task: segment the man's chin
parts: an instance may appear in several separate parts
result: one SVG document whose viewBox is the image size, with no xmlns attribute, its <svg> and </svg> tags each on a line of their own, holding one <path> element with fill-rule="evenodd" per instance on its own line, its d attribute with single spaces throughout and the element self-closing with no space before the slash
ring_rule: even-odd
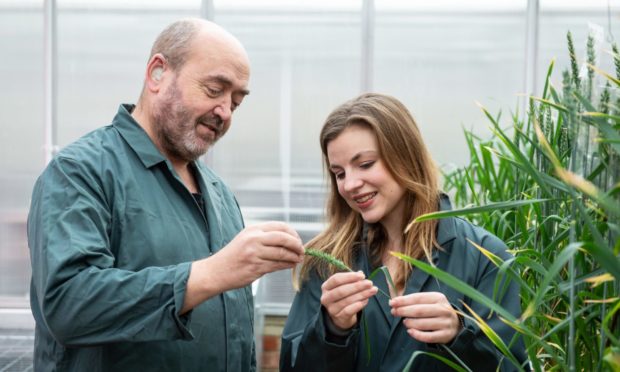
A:
<svg viewBox="0 0 620 372">
<path fill-rule="evenodd" d="M 210 130 L 206 133 L 196 133 L 193 140 L 195 146 L 198 147 L 204 147 L 208 148 L 214 144 L 221 136 L 218 136 L 218 134 Z"/>
<path fill-rule="evenodd" d="M 196 160 L 200 157 L 206 154 L 213 144 L 212 142 L 206 142 L 198 146 L 191 146 L 190 148 L 186 148 L 186 153 L 187 151 L 188 158 L 194 158 L 190 160 Z"/>
</svg>

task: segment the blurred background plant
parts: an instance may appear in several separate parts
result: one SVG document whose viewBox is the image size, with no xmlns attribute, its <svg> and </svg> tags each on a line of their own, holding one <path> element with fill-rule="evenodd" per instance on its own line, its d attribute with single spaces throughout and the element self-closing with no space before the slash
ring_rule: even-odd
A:
<svg viewBox="0 0 620 372">
<path fill-rule="evenodd" d="M 598 69 L 594 35 L 589 35 L 587 43 L 587 57 L 580 74 L 570 31 L 567 38 L 571 69 L 563 73 L 562 88 L 557 88 L 549 81 L 555 63 L 550 64 L 541 97 L 529 97 L 529 108 L 524 115 L 514 114 L 506 124 L 500 115 L 493 116 L 484 108 L 493 136 L 486 140 L 465 130 L 470 153 L 469 164 L 445 175 L 444 188 L 452 197 L 455 205 L 460 208 L 450 213 L 436 213 L 419 219 L 444 217 L 450 215 L 465 215 L 475 223 L 494 233 L 507 243 L 515 257 L 505 262 L 496 257 L 487 255 L 499 268 L 499 280 L 506 275 L 520 282 L 523 313 L 520 319 L 503 318 L 523 335 L 532 368 L 537 371 L 620 371 L 620 244 L 619 240 L 620 192 L 620 58 L 616 44 L 603 56 L 615 59 L 615 76 Z M 475 291 L 438 270 L 418 262 L 412 262 L 417 268 L 427 271 L 474 299 Z M 504 315 L 501 308 L 491 305 L 500 316 Z M 484 328 L 484 319 L 478 319 L 479 324 Z"/>
</svg>

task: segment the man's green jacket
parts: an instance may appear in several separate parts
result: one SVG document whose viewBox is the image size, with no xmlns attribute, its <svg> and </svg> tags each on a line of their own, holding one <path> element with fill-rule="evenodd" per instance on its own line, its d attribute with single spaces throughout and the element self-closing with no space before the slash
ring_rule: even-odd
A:
<svg viewBox="0 0 620 372">
<path fill-rule="evenodd" d="M 184 299 L 191 262 L 213 254 L 226 245 L 243 227 L 242 217 L 234 196 L 218 177 L 200 163 L 192 162 L 207 212 L 202 214 L 198 199 L 191 194 L 174 171 L 172 165 L 157 149 L 146 133 L 131 117 L 132 105 L 121 105 L 111 125 L 95 130 L 64 149 L 51 161 L 35 184 L 28 221 L 28 240 L 32 263 L 31 306 L 36 321 L 34 371 L 253 371 L 255 367 L 253 335 L 253 301 L 250 287 L 229 291 L 208 300 L 186 314 L 179 315 Z"/>
</svg>

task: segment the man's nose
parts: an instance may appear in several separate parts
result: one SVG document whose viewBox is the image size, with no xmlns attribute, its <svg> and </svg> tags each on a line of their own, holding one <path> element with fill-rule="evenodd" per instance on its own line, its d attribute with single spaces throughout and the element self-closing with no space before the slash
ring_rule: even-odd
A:
<svg viewBox="0 0 620 372">
<path fill-rule="evenodd" d="M 230 105 L 230 100 L 222 100 L 222 102 L 215 108 L 214 113 L 215 114 L 224 122 L 229 121 L 232 115 L 232 111 Z"/>
</svg>

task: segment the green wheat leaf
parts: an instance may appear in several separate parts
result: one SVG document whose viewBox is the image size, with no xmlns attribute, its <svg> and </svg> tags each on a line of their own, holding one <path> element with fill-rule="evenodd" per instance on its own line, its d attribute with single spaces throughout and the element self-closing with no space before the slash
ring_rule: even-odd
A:
<svg viewBox="0 0 620 372">
<path fill-rule="evenodd" d="M 364 313 L 362 316 L 363 330 L 364 338 L 367 354 L 367 367 L 370 363 L 372 354 L 371 349 L 370 338 L 368 332 L 368 327 L 367 318 Z"/>
<path fill-rule="evenodd" d="M 402 372 L 409 371 L 414 361 L 418 356 L 422 355 L 426 355 L 434 358 L 441 361 L 453 369 L 460 372 L 466 372 L 471 370 L 465 369 L 458 365 L 452 361 L 445 357 L 431 352 L 427 352 L 419 350 L 414 352 Z"/>
<path fill-rule="evenodd" d="M 385 265 L 375 269 L 368 277 L 368 279 L 372 281 L 372 279 L 376 276 L 379 271 L 383 272 L 388 284 L 390 287 L 393 293 L 397 293 L 396 288 L 388 269 Z M 391 295 L 388 294 L 379 288 L 378 287 L 379 292 L 386 296 L 389 299 L 391 299 Z"/>
<path fill-rule="evenodd" d="M 515 208 L 527 205 L 546 202 L 551 199 L 531 199 L 529 200 L 522 200 L 498 202 L 493 202 L 480 206 L 476 206 L 459 209 L 429 213 L 417 217 L 413 222 L 419 222 L 436 219 L 458 216 L 466 216 L 481 213 L 491 212 L 497 210 L 502 210 L 511 208 Z"/>
</svg>

